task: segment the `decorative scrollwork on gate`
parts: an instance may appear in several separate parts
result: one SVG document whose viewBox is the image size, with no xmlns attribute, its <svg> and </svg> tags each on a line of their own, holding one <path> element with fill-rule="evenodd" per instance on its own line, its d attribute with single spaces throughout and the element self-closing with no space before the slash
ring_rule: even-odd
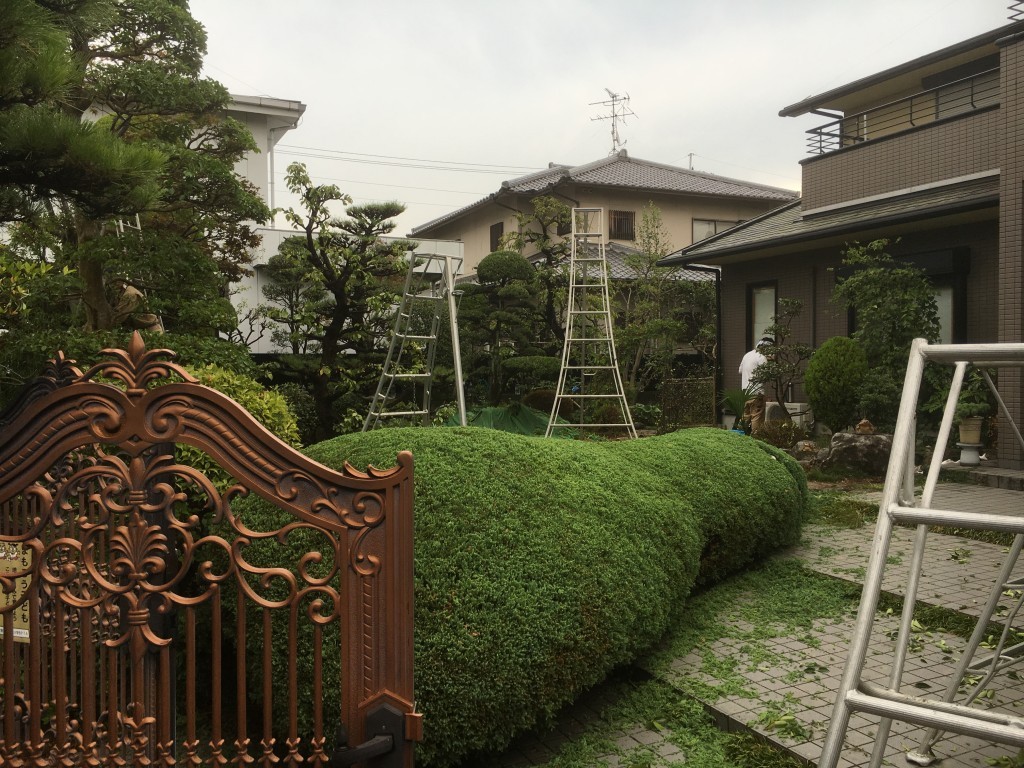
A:
<svg viewBox="0 0 1024 768">
<path fill-rule="evenodd" d="M 361 716 L 371 701 L 383 698 L 412 718 L 411 459 L 403 454 L 394 470 L 330 470 L 293 451 L 262 428 L 232 400 L 202 386 L 162 350 L 148 351 L 137 334 L 128 349 L 109 351 L 110 359 L 82 373 L 61 356 L 17 410 L 0 418 L 8 425 L 0 442 L 0 652 L 0 762 L 11 765 L 171 765 L 326 764 L 334 727 L 340 718 L 354 739 L 362 738 Z M 199 448 L 217 460 L 236 482 L 222 482 L 176 460 L 175 443 Z M 300 637 L 313 638 L 308 658 L 297 658 Z M 338 657 L 345 665 L 332 682 L 324 676 Z M 276 678 L 286 679 L 287 697 L 275 693 Z"/>
</svg>

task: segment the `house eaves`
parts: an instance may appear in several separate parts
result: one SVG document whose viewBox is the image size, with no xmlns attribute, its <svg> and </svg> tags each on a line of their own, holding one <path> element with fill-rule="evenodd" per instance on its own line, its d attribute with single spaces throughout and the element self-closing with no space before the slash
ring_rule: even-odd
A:
<svg viewBox="0 0 1024 768">
<path fill-rule="evenodd" d="M 885 70 L 799 101 L 780 110 L 779 115 L 783 117 L 795 117 L 820 109 L 841 109 L 841 101 L 850 95 L 866 90 L 883 83 L 900 80 L 911 76 L 917 79 L 941 71 L 986 54 L 998 52 L 997 41 L 1024 29 L 1024 22 L 1017 22 L 1001 27 Z"/>
<path fill-rule="evenodd" d="M 997 211 L 999 199 L 998 176 L 988 176 L 859 205 L 852 205 L 810 215 L 804 212 L 800 201 L 779 208 L 669 255 L 658 264 L 663 266 L 684 265 L 696 262 L 718 264 L 744 260 L 744 256 L 767 255 L 785 249 L 809 249 L 821 241 L 861 232 L 947 216 L 975 214 L 980 218 Z"/>
</svg>

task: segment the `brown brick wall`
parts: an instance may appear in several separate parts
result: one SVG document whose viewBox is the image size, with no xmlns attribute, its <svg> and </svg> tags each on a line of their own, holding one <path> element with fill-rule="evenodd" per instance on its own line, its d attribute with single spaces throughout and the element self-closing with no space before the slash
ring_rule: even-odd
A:
<svg viewBox="0 0 1024 768">
<path fill-rule="evenodd" d="M 803 161 L 803 208 L 807 210 L 970 174 L 999 168 L 999 141 L 1000 109 L 979 112 Z"/>
<path fill-rule="evenodd" d="M 1000 342 L 1022 342 L 1022 237 L 1024 193 L 1024 154 L 1021 150 L 1024 134 L 1021 124 L 1024 119 L 1024 85 L 1021 81 L 1024 76 L 1024 40 L 1017 39 L 1002 47 L 1000 71 L 1001 105 L 999 116 L 999 143 L 1001 148 L 998 307 L 998 333 Z M 1024 408 L 1019 369 L 1006 369 L 1000 372 L 999 388 L 1014 419 L 1019 425 Z M 1000 426 L 998 452 L 1000 465 L 1018 469 L 1024 468 L 1024 455 L 1005 424 Z"/>
</svg>

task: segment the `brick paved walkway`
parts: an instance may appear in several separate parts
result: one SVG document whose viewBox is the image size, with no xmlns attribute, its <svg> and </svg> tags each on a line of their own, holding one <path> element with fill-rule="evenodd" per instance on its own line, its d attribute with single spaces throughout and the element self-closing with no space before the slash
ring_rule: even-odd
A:
<svg viewBox="0 0 1024 768">
<path fill-rule="evenodd" d="M 723 728 L 755 730 L 813 766 L 818 758 L 856 619 L 852 613 L 837 620 L 816 622 L 811 633 L 767 641 L 770 661 L 755 661 L 742 642 L 726 638 L 674 660 L 664 676 L 670 684 L 685 679 L 717 684 L 715 660 L 729 659 L 743 679 L 742 693 L 706 701 Z M 928 540 L 919 597 L 921 601 L 977 617 L 1006 554 L 1006 548 L 957 537 L 931 533 Z M 837 578 L 862 584 L 875 528 L 870 524 L 854 531 L 819 525 L 809 525 L 800 545 L 786 555 L 798 558 L 809 568 Z M 503 768 L 542 766 L 583 731 L 601 727 L 600 713 L 608 702 L 610 687 L 601 687 L 564 712 L 552 730 L 523 736 L 505 754 L 478 764 Z M 939 695 L 966 641 L 936 627 L 916 633 L 904 676 L 904 688 L 918 688 L 921 696 Z M 662 732 L 638 726 L 627 730 L 601 733 L 616 749 L 594 763 L 612 768 L 630 764 L 630 752 L 644 751 L 648 765 L 683 765 L 684 757 Z M 937 487 L 934 507 L 1019 515 L 1024 509 L 1024 492 L 949 483 Z M 959 768 L 1006 764 L 1018 750 L 961 736 L 948 736 L 934 747 L 941 768 Z M 898 615 L 878 615 L 863 678 L 883 682 L 887 679 Z M 892 540 L 883 586 L 884 591 L 900 595 L 905 591 L 914 531 L 897 527 Z M 867 764 L 877 722 L 867 717 L 853 716 L 840 766 L 848 768 Z M 1024 688 L 1011 675 L 999 675 L 990 685 L 984 707 L 1024 715 Z M 906 766 L 903 753 L 917 743 L 921 730 L 896 723 L 886 751 L 886 765 Z M 770 729 L 761 724 L 767 711 L 793 717 L 791 727 Z M 877 503 L 881 493 L 868 497 Z M 1024 576 L 1024 563 L 1016 571 Z"/>
</svg>

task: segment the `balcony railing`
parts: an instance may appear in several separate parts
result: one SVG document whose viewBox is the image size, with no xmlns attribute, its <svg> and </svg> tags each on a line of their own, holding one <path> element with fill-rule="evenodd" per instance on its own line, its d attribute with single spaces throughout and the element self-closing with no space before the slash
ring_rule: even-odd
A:
<svg viewBox="0 0 1024 768">
<path fill-rule="evenodd" d="M 858 113 L 849 115 L 808 131 L 808 149 L 811 154 L 823 154 L 953 116 L 967 113 L 999 103 L 999 69 L 993 69 Z"/>
</svg>

